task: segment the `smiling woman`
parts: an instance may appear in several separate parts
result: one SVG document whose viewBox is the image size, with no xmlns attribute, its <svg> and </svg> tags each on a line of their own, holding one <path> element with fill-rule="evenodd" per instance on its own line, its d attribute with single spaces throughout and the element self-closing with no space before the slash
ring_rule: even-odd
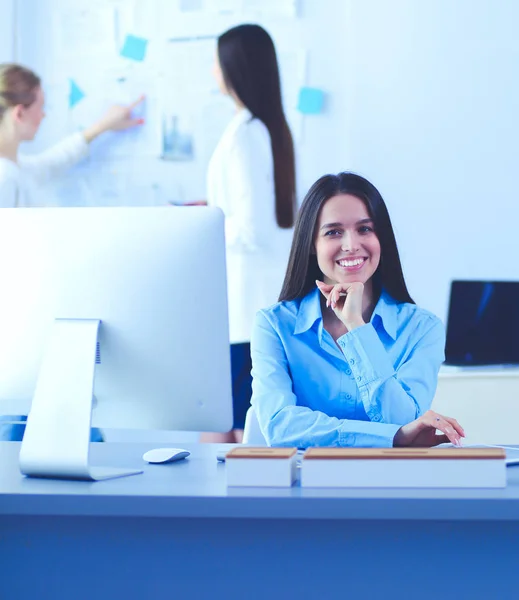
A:
<svg viewBox="0 0 519 600">
<path fill-rule="evenodd" d="M 415 305 L 406 287 L 394 233 L 386 206 L 378 190 L 367 180 L 353 173 L 323 176 L 312 186 L 301 207 L 296 223 L 288 267 L 278 304 L 257 314 L 251 342 L 253 385 L 252 402 L 263 434 L 270 445 L 291 446 L 353 446 L 432 445 L 446 441 L 459 444 L 464 433 L 456 420 L 429 411 L 436 387 L 438 371 L 444 357 L 444 328 L 438 318 Z"/>
</svg>

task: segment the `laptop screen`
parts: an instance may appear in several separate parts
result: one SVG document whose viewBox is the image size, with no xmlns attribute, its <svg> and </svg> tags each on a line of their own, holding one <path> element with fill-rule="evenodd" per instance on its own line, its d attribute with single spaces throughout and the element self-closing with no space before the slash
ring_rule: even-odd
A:
<svg viewBox="0 0 519 600">
<path fill-rule="evenodd" d="M 446 364 L 463 366 L 501 364 L 519 364 L 519 282 L 495 281 L 452 281 L 447 327 L 446 352 Z"/>
</svg>

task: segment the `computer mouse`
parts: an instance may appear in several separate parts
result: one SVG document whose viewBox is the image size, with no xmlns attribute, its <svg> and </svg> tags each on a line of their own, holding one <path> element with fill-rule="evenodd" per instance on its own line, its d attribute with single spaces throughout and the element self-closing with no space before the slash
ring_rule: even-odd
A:
<svg viewBox="0 0 519 600">
<path fill-rule="evenodd" d="M 154 464 L 168 463 L 180 460 L 187 457 L 191 454 L 188 450 L 179 448 L 155 448 L 144 453 L 143 458 L 146 462 Z"/>
</svg>

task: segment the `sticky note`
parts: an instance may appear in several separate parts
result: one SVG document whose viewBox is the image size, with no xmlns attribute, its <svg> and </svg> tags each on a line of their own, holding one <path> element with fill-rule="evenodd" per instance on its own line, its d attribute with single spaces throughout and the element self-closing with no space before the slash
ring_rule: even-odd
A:
<svg viewBox="0 0 519 600">
<path fill-rule="evenodd" d="M 139 61 L 143 61 L 145 57 L 148 41 L 146 39 L 131 35 L 127 35 L 120 53 L 122 57 L 128 58 L 132 60 Z"/>
<path fill-rule="evenodd" d="M 324 99 L 324 92 L 320 89 L 308 87 L 302 87 L 299 92 L 298 105 L 297 107 L 300 112 L 304 114 L 318 114 L 323 111 Z"/>
<path fill-rule="evenodd" d="M 69 79 L 69 107 L 72 108 L 78 103 L 85 97 L 85 94 L 74 81 L 75 80 Z"/>
</svg>

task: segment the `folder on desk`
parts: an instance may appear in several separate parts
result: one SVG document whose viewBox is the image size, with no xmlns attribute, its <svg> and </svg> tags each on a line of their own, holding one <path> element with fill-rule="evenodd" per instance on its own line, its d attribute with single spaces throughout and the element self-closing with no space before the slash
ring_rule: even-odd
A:
<svg viewBox="0 0 519 600">
<path fill-rule="evenodd" d="M 370 488 L 379 487 L 410 488 L 495 488 L 506 487 L 506 476 L 505 451 L 500 448 L 454 448 L 450 449 L 420 448 L 311 448 L 304 454 L 301 472 L 301 487 L 329 487 L 340 488 L 363 487 Z"/>
</svg>

